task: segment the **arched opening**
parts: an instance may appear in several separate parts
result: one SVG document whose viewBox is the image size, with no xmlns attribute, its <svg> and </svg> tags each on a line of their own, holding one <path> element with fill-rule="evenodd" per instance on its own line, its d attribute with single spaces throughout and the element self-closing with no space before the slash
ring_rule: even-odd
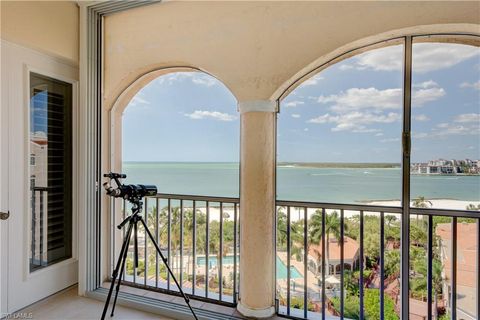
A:
<svg viewBox="0 0 480 320">
<path fill-rule="evenodd" d="M 193 70 L 173 71 L 143 82 L 140 89 L 133 84 L 132 90 L 137 90 L 121 113 L 121 125 L 116 127 L 117 150 L 121 150 L 121 171 L 126 174 L 125 184 L 151 184 L 157 186 L 158 194 L 145 200 L 144 213 L 149 229 L 157 235 L 159 244 L 166 257 L 177 279 L 186 293 L 227 303 L 234 303 L 238 270 L 236 243 L 239 187 L 239 116 L 236 112 L 237 101 L 228 89 L 216 78 L 206 73 Z M 133 248 L 128 252 L 125 280 L 131 283 L 152 286 L 162 290 L 178 290 L 164 265 L 156 254 L 153 244 L 145 239 L 145 233 L 140 229 L 139 234 L 140 261 L 136 273 L 133 267 Z M 120 103 L 113 110 L 113 117 L 120 115 Z M 121 127 L 121 139 L 117 136 Z"/>
<path fill-rule="evenodd" d="M 468 231 L 475 240 L 478 235 L 476 220 L 480 206 L 480 111 L 479 80 L 480 52 L 478 36 L 444 35 L 403 37 L 361 48 L 342 55 L 313 71 L 286 90 L 280 102 L 280 112 L 277 119 L 277 205 L 303 213 L 300 217 L 292 213 L 283 224 L 290 228 L 291 249 L 316 246 L 320 256 L 325 250 L 325 271 L 306 275 L 334 283 L 342 277 L 345 284 L 344 317 L 354 318 L 374 312 L 364 301 L 384 292 L 385 316 L 399 317 L 393 307 L 398 301 L 397 296 L 385 294 L 385 288 L 401 294 L 400 283 L 409 287 L 407 294 L 412 303 L 428 304 L 427 281 L 429 276 L 438 286 L 431 291 L 433 314 L 452 313 L 475 314 L 475 309 L 468 310 L 468 302 L 477 299 L 475 289 L 477 282 L 476 267 L 466 261 L 451 262 L 452 255 L 470 255 L 459 247 Z M 288 315 L 303 314 L 305 309 L 282 303 L 279 311 Z M 341 301 L 325 292 L 330 304 L 327 312 L 340 313 Z M 409 253 L 409 268 L 402 267 L 400 258 L 405 252 Z M 452 280 L 457 296 L 452 300 L 446 288 Z M 288 294 L 288 285 L 277 280 L 278 292 Z M 306 283 L 308 292 L 321 294 L 322 289 Z M 331 262 L 343 259 L 345 274 L 340 273 L 341 262 L 335 268 Z M 471 243 L 469 247 L 473 255 L 478 255 L 478 245 Z M 322 310 L 322 301 L 311 299 L 310 303 Z M 441 279 L 441 274 L 455 274 L 455 278 Z M 397 304 L 396 309 L 408 310 L 409 306 Z M 287 266 L 294 257 L 286 255 Z M 280 296 L 279 301 L 292 301 Z"/>
</svg>

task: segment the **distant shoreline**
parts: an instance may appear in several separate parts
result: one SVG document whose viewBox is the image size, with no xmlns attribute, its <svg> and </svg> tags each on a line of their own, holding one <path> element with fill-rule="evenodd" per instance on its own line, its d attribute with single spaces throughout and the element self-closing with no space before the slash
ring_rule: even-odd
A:
<svg viewBox="0 0 480 320">
<path fill-rule="evenodd" d="M 340 162 L 342 163 L 326 162 L 279 162 L 276 166 L 283 167 L 294 167 L 317 168 L 357 168 L 361 169 L 366 168 L 364 169 L 371 168 L 399 168 L 401 167 L 400 163 L 354 163 Z"/>
</svg>

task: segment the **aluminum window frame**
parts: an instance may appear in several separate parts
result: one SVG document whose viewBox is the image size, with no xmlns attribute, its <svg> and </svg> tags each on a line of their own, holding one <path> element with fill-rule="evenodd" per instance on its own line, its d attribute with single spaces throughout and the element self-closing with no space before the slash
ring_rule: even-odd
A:
<svg viewBox="0 0 480 320">
<path fill-rule="evenodd" d="M 104 128 L 101 127 L 102 115 L 103 63 L 103 47 L 104 17 L 113 14 L 130 9 L 161 2 L 160 0 L 140 0 L 138 1 L 121 1 L 79 4 L 81 8 L 81 64 L 85 66 L 81 71 L 82 92 L 81 97 L 84 110 L 81 116 L 81 132 L 82 140 L 81 151 L 83 163 L 81 170 L 84 174 L 80 183 L 80 198 L 85 201 L 81 208 L 85 215 L 80 223 L 81 234 L 85 236 L 81 255 L 85 262 L 80 266 L 79 292 L 87 294 L 100 288 L 103 277 L 102 273 L 101 244 L 101 203 L 102 197 L 99 186 L 101 181 L 101 139 Z"/>
</svg>

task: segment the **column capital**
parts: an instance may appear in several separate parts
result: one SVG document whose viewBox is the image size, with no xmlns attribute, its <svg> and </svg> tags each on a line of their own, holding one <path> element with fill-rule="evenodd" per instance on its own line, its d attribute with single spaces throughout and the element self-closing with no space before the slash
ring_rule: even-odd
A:
<svg viewBox="0 0 480 320">
<path fill-rule="evenodd" d="M 277 101 L 265 100 L 251 100 L 249 101 L 242 101 L 238 103 L 238 110 L 241 114 L 249 112 L 277 112 Z"/>
</svg>

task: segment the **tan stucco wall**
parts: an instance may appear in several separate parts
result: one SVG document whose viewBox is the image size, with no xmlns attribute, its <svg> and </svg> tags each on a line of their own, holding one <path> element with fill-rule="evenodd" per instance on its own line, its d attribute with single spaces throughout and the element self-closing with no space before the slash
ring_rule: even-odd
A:
<svg viewBox="0 0 480 320">
<path fill-rule="evenodd" d="M 105 22 L 105 95 L 107 106 L 111 106 L 116 97 L 133 81 L 146 71 L 167 66 L 194 66 L 207 71 L 222 80 L 232 91 L 239 101 L 275 98 L 275 93 L 306 66 L 327 56 L 337 49 L 350 43 L 383 33 L 385 36 L 399 34 L 391 31 L 420 25 L 471 24 L 467 29 L 479 32 L 479 18 L 480 2 L 451 2 L 393 1 L 359 2 L 168 2 L 142 7 L 106 17 Z M 458 30 L 457 26 L 429 29 L 433 30 Z M 416 28 L 411 31 L 425 30 L 429 28 Z"/>
<path fill-rule="evenodd" d="M 72 63 L 78 65 L 79 57 L 79 10 L 77 4 L 72 1 L 0 1 L 1 11 L 1 38 L 42 52 L 68 60 Z"/>
</svg>

